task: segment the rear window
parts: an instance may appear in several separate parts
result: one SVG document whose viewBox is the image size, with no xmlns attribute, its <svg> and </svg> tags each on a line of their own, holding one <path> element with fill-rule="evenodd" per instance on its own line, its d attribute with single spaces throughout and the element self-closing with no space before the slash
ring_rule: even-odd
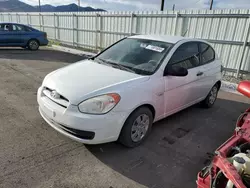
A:
<svg viewBox="0 0 250 188">
<path fill-rule="evenodd" d="M 26 31 L 35 31 L 35 29 L 31 28 L 26 26 L 26 28 L 25 26 Z"/>
</svg>

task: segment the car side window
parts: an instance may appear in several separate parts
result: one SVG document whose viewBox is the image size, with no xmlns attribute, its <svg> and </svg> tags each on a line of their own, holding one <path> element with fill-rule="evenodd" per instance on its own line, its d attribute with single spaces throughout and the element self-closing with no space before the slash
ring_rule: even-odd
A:
<svg viewBox="0 0 250 188">
<path fill-rule="evenodd" d="M 188 69 L 190 69 L 199 66 L 200 62 L 199 59 L 199 48 L 198 43 L 194 42 L 188 42 L 183 44 L 174 52 L 168 64 L 168 66 L 177 67 L 182 67 Z"/>
<path fill-rule="evenodd" d="M 0 24 L 0 31 L 10 31 L 11 30 L 10 25 L 11 24 Z"/>
<path fill-rule="evenodd" d="M 20 25 L 16 25 L 14 24 L 12 25 L 13 31 L 25 31 L 25 27 Z"/>
<path fill-rule="evenodd" d="M 215 59 L 215 53 L 212 47 L 207 44 L 203 43 L 200 43 L 201 60 L 201 62 L 202 65 L 209 63 Z"/>
</svg>

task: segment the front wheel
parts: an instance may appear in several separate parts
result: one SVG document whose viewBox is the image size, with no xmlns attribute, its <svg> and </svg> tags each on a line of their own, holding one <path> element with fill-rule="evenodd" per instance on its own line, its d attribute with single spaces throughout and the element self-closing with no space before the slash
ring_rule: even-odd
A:
<svg viewBox="0 0 250 188">
<path fill-rule="evenodd" d="M 123 127 L 120 135 L 119 140 L 122 144 L 128 147 L 135 147 L 139 145 L 146 139 L 149 134 L 150 133 L 153 121 L 153 117 L 152 113 L 150 109 L 146 107 L 142 107 L 138 109 L 131 114 L 126 121 Z"/>
<path fill-rule="evenodd" d="M 213 106 L 217 98 L 218 93 L 219 89 L 219 87 L 217 83 L 216 85 L 214 85 L 207 96 L 203 102 L 202 100 L 202 106 L 206 108 L 209 108 Z"/>
<path fill-rule="evenodd" d="M 30 40 L 28 43 L 28 47 L 29 49 L 34 51 L 39 49 L 39 44 L 37 40 Z"/>
</svg>

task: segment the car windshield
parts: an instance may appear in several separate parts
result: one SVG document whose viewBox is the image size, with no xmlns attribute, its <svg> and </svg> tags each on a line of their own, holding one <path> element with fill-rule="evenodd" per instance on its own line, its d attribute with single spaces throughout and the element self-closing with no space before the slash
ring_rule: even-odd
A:
<svg viewBox="0 0 250 188">
<path fill-rule="evenodd" d="M 109 64 L 113 67 L 143 75 L 151 75 L 156 71 L 165 55 L 173 44 L 159 41 L 155 41 L 146 39 L 127 38 L 122 40 L 116 44 L 106 50 L 99 55 L 95 57 L 94 61 L 95 60 L 100 63 Z"/>
</svg>

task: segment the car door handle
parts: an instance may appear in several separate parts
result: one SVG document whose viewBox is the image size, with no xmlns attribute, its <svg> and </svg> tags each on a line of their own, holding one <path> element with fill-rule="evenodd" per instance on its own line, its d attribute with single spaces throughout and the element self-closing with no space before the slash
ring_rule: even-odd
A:
<svg viewBox="0 0 250 188">
<path fill-rule="evenodd" d="M 202 76 L 203 74 L 203 72 L 199 72 L 198 71 L 197 76 Z"/>
</svg>

